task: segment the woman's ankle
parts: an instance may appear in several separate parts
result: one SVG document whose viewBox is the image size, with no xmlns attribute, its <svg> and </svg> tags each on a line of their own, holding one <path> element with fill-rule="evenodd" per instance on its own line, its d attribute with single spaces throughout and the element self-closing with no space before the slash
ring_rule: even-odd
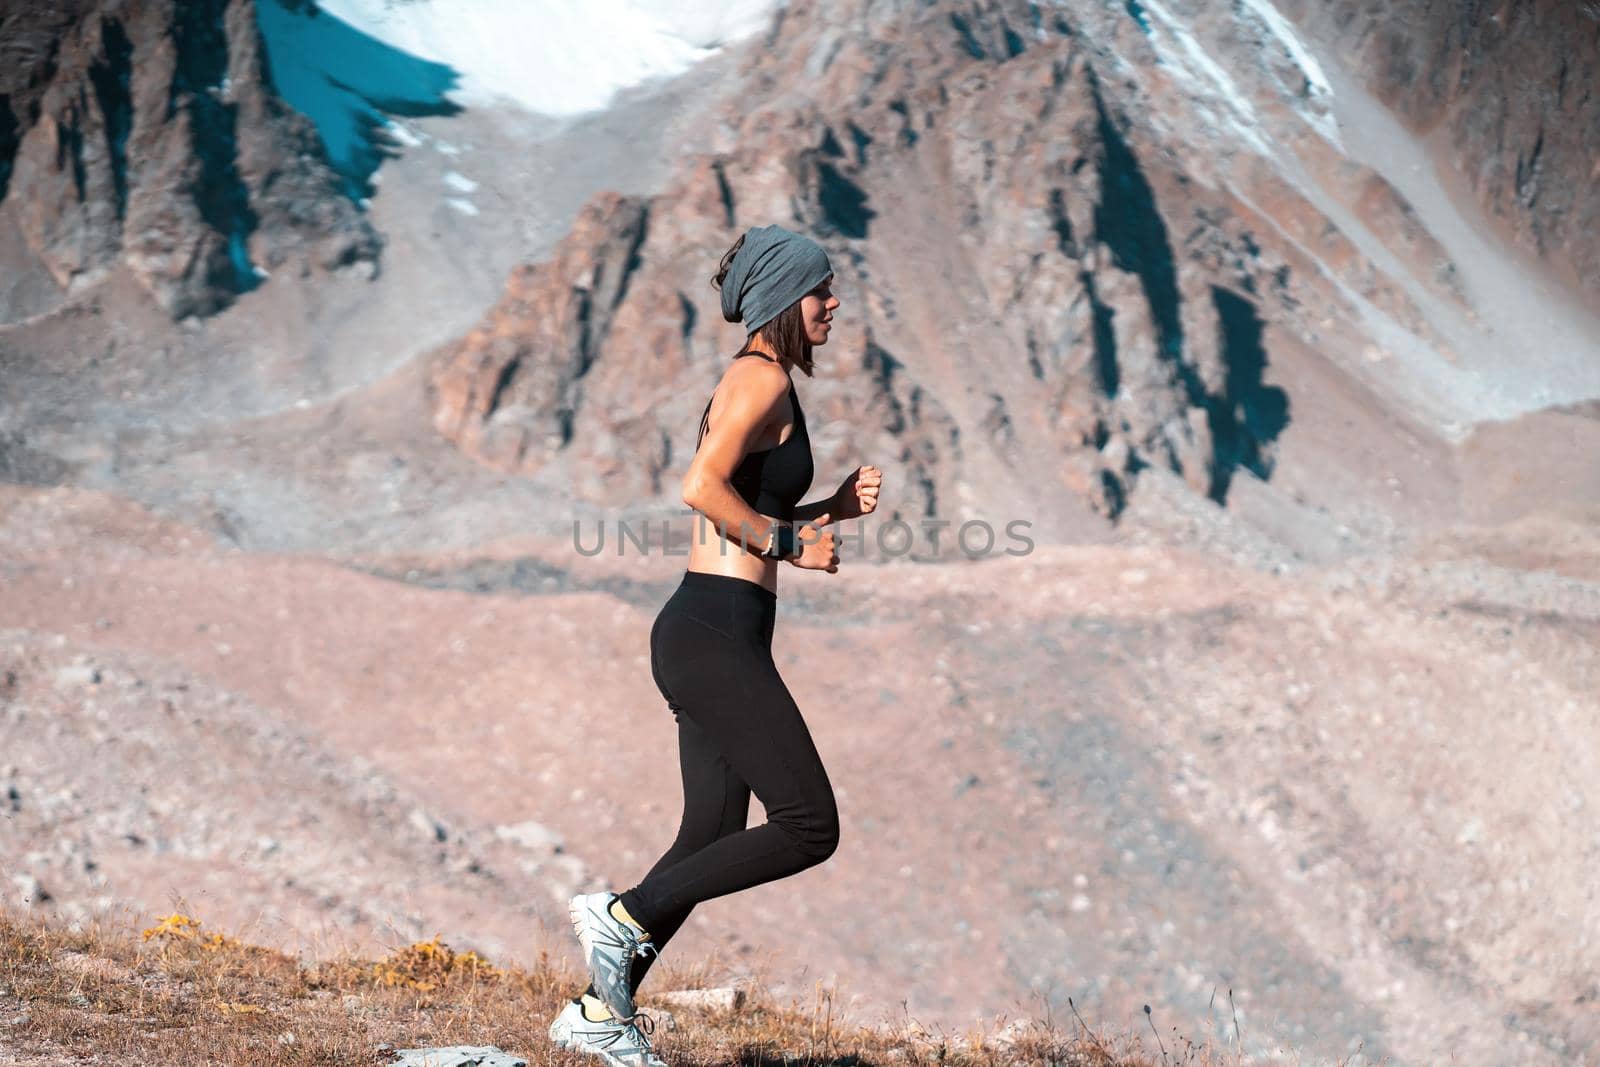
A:
<svg viewBox="0 0 1600 1067">
<path fill-rule="evenodd" d="M 609 910 L 612 915 L 619 920 L 627 923 L 639 931 L 641 937 L 648 940 L 649 936 L 643 925 L 630 914 L 623 903 L 619 895 L 611 901 Z"/>
<path fill-rule="evenodd" d="M 593 1022 L 599 1022 L 613 1018 L 613 1014 L 607 1006 L 596 996 L 590 991 L 585 991 L 579 998 L 586 1018 Z"/>
</svg>

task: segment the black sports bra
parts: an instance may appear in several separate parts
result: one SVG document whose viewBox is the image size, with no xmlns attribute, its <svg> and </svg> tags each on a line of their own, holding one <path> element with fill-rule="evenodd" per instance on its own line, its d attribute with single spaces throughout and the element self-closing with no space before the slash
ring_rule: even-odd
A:
<svg viewBox="0 0 1600 1067">
<path fill-rule="evenodd" d="M 792 521 L 795 507 L 809 488 L 814 474 L 813 461 L 804 417 L 792 379 L 789 385 L 789 395 L 794 411 L 794 429 L 786 440 L 775 447 L 747 453 L 729 479 L 736 492 L 759 514 Z M 697 449 L 704 436 L 711 403 L 709 398 L 701 420 Z M 746 355 L 766 356 L 753 352 Z"/>
</svg>

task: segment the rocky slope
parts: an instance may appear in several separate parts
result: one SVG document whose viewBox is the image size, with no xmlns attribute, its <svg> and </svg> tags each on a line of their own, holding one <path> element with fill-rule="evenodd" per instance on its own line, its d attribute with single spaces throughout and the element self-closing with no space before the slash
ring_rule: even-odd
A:
<svg viewBox="0 0 1600 1067">
<path fill-rule="evenodd" d="M 342 194 L 311 123 L 278 100 L 267 75 L 252 0 L 124 4 L 76 0 L 65 4 L 8 3 L 0 6 L 0 262 L 6 267 L 0 287 L 0 323 L 39 314 L 117 270 L 126 271 L 172 318 L 210 314 L 276 272 L 374 269 L 379 249 L 377 234 Z"/>
<path fill-rule="evenodd" d="M 846 562 L 839 582 L 785 574 L 775 653 L 835 781 L 844 829 L 838 856 L 817 870 L 699 907 L 663 959 L 677 965 L 715 953 L 719 974 L 763 973 L 780 994 L 810 1000 L 814 981 L 835 988 L 838 1010 L 861 1022 L 910 1018 L 949 1027 L 1076 1003 L 1094 1025 L 1123 1026 L 1149 1002 L 1163 1031 L 1231 1036 L 1235 1007 L 1250 1055 L 1294 1047 L 1306 1062 L 1331 1062 L 1363 1045 L 1365 1062 L 1557 1065 L 1583 1061 L 1596 1045 L 1585 977 L 1599 857 L 1582 815 L 1595 805 L 1600 546 L 1589 525 L 1547 519 L 1435 537 L 1417 550 L 1273 572 L 1166 545 L 1042 546 L 1025 557 L 940 566 Z M 0 492 L 0 870 L 10 891 L 65 917 L 171 908 L 175 892 L 209 924 L 290 948 L 333 941 L 375 950 L 436 934 L 504 961 L 574 956 L 561 893 L 636 879 L 670 839 L 678 819 L 674 724 L 651 684 L 644 634 L 681 572 L 680 558 L 577 559 L 563 536 L 453 554 L 344 560 L 240 552 L 112 498 L 71 489 Z M 1131 506 L 1142 509 L 1158 489 L 1174 510 L 1193 492 L 1158 469 Z"/>
<path fill-rule="evenodd" d="M 1407 0 L 1376 5 L 1347 0 L 1288 0 L 1280 7 L 1308 30 L 1336 47 L 1352 70 L 1362 71 L 1374 92 L 1418 134 L 1429 139 L 1466 188 L 1478 198 L 1511 239 L 1592 298 L 1600 298 L 1600 6 L 1563 0 L 1438 2 Z"/>
<path fill-rule="evenodd" d="M 437 793 L 425 777 L 400 782 L 367 760 L 348 761 L 276 707 L 242 697 L 208 668 L 192 672 L 167 656 L 85 651 L 64 632 L 0 631 L 0 810 L 10 844 L 0 861 L 6 894 L 28 906 L 46 906 L 76 920 L 129 901 L 159 899 L 171 885 L 197 910 L 223 908 L 282 945 L 313 937 L 374 945 L 372 932 L 392 922 L 423 922 L 427 913 L 491 916 L 504 938 L 517 938 L 592 875 L 556 832 L 531 819 L 468 831 L 439 815 Z M 53 489 L 19 495 L 8 489 L 0 503 L 8 586 L 53 559 L 92 558 L 139 567 L 179 552 L 191 559 L 225 563 L 227 550 L 199 531 L 143 513 L 114 498 Z M 192 634 L 224 660 L 245 649 L 204 622 Z M 529 901 L 521 891 L 530 878 L 546 887 L 542 901 Z M 120 623 L 104 616 L 93 627 L 105 636 Z"/>
</svg>

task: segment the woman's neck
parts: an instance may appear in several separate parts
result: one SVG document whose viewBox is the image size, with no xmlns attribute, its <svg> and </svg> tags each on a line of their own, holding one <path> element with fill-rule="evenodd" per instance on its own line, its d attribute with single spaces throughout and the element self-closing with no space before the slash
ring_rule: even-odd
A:
<svg viewBox="0 0 1600 1067">
<path fill-rule="evenodd" d="M 758 336 L 750 339 L 746 345 L 744 351 L 763 355 L 781 365 L 783 361 L 780 355 L 770 347 L 766 341 Z"/>
</svg>

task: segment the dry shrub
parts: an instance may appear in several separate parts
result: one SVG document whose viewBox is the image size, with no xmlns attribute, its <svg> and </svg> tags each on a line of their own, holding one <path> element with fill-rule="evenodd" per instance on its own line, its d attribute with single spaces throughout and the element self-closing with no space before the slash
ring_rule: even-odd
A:
<svg viewBox="0 0 1600 1067">
<path fill-rule="evenodd" d="M 487 981 L 498 982 L 506 976 L 506 972 L 490 965 L 488 961 L 473 951 L 457 953 L 441 942 L 437 933 L 431 941 L 414 943 L 371 965 L 370 972 L 375 983 L 387 987 L 404 987 L 426 992 L 438 989 L 451 983 Z"/>
</svg>

